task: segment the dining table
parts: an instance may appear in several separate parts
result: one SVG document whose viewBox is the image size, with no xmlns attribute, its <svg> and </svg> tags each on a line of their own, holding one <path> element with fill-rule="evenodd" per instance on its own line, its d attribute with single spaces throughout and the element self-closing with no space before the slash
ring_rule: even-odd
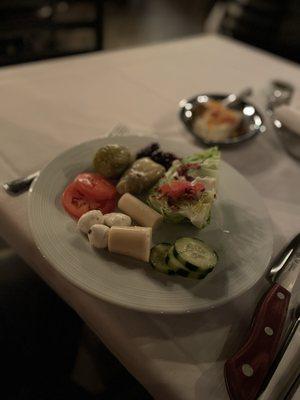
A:
<svg viewBox="0 0 300 400">
<path fill-rule="evenodd" d="M 297 64 L 232 39 L 216 35 L 202 35 L 134 48 L 111 51 L 105 51 L 0 68 L 0 183 L 38 171 L 64 150 L 85 141 L 107 135 L 118 123 L 139 130 L 155 133 L 159 137 L 175 138 L 201 146 L 185 128 L 179 118 L 179 101 L 202 93 L 237 93 L 247 86 L 252 88 L 251 102 L 257 106 L 265 118 L 266 131 L 242 144 L 221 149 L 222 158 L 241 173 L 254 187 L 265 203 L 272 222 L 274 256 L 300 229 L 300 163 L 286 153 L 265 111 L 268 86 L 271 79 L 284 79 L 296 87 L 300 80 L 300 69 Z M 223 374 L 224 362 L 235 353 L 244 341 L 256 304 L 269 285 L 263 277 L 248 291 L 221 306 L 204 311 L 173 314 L 136 311 L 98 299 L 75 286 L 50 265 L 37 248 L 30 228 L 27 212 L 29 197 L 27 192 L 17 196 L 8 195 L 1 186 L 0 193 L 0 235 L 56 293 L 76 311 L 82 319 L 135 378 L 142 384 L 152 397 L 158 400 L 229 400 Z M 299 284 L 293 294 L 294 304 L 299 301 Z M 262 267 L 267 271 L 268 265 Z"/>
</svg>

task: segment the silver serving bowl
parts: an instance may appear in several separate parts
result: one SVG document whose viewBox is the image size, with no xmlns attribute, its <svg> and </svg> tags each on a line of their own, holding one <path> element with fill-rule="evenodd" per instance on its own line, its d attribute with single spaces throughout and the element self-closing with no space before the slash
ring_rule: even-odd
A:
<svg viewBox="0 0 300 400">
<path fill-rule="evenodd" d="M 179 104 L 180 108 L 179 117 L 188 131 L 198 140 L 203 144 L 210 146 L 215 145 L 224 147 L 238 144 L 253 138 L 260 133 L 265 132 L 266 128 L 264 124 L 263 116 L 254 105 L 249 102 L 238 97 L 234 103 L 227 107 L 240 111 L 243 115 L 242 122 L 237 136 L 219 141 L 209 141 L 197 134 L 194 129 L 194 122 L 196 117 L 199 117 L 199 106 L 204 103 L 210 100 L 216 100 L 220 101 L 228 97 L 228 94 L 201 94 L 192 98 L 181 100 Z"/>
<path fill-rule="evenodd" d="M 284 125 L 277 119 L 273 119 L 273 122 L 275 130 L 278 134 L 281 140 L 283 145 L 288 153 L 298 160 L 300 160 L 300 135 L 296 133 Z"/>
</svg>

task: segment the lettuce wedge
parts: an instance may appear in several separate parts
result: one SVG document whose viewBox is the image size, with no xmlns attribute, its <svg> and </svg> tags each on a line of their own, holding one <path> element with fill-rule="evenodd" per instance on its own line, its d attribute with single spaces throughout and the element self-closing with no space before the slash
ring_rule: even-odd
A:
<svg viewBox="0 0 300 400">
<path fill-rule="evenodd" d="M 216 146 L 200 153 L 193 154 L 182 159 L 174 161 L 171 167 L 151 190 L 148 195 L 147 201 L 150 206 L 164 216 L 165 220 L 175 223 L 179 223 L 185 221 L 189 221 L 194 225 L 200 229 L 204 228 L 210 221 L 211 208 L 217 193 L 217 181 L 220 158 L 220 153 Z M 175 199 L 171 189 L 174 182 L 180 182 L 186 185 L 189 183 L 192 189 L 199 186 L 203 188 L 197 192 L 192 191 L 193 195 L 188 192 L 184 192 L 178 198 L 178 192 Z M 162 193 L 162 188 L 170 188 L 170 192 L 166 194 Z"/>
</svg>

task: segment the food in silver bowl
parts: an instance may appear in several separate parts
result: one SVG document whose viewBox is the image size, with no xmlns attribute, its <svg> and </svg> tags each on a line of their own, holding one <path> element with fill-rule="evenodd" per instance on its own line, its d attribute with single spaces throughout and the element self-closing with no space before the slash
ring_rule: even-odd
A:
<svg viewBox="0 0 300 400">
<path fill-rule="evenodd" d="M 217 142 L 226 140 L 238 136 L 243 128 L 242 123 L 243 115 L 240 111 L 231 109 L 225 106 L 219 101 L 211 100 L 201 104 L 199 104 L 194 121 L 193 126 L 195 134 L 207 141 L 213 141 Z"/>
<path fill-rule="evenodd" d="M 180 118 L 188 131 L 205 145 L 213 146 L 211 145 L 225 146 L 232 145 L 246 141 L 265 131 L 266 129 L 263 123 L 263 118 L 254 105 L 240 97 L 236 95 L 234 103 L 228 104 L 226 100 L 230 97 L 230 95 L 214 94 L 202 94 L 187 100 L 184 99 L 180 101 Z"/>
</svg>

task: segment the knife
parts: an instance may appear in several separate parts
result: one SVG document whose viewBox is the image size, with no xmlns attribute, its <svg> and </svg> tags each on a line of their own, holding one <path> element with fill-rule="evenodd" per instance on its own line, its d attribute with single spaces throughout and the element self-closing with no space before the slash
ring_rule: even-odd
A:
<svg viewBox="0 0 300 400">
<path fill-rule="evenodd" d="M 255 400 L 259 394 L 263 383 L 272 364 L 278 350 L 286 318 L 292 290 L 297 279 L 300 269 L 300 234 L 298 234 L 280 254 L 275 260 L 267 276 L 271 283 L 271 287 L 263 297 L 257 306 L 255 311 L 249 333 L 244 345 L 231 358 L 226 361 L 224 368 L 225 379 L 228 393 L 231 400 Z"/>
<path fill-rule="evenodd" d="M 282 345 L 274 361 L 263 386 L 264 386 L 263 391 L 259 397 L 259 400 L 281 400 L 292 397 L 291 393 L 297 389 L 297 385 L 300 379 L 300 304 L 296 309 L 295 316 Z"/>
</svg>

